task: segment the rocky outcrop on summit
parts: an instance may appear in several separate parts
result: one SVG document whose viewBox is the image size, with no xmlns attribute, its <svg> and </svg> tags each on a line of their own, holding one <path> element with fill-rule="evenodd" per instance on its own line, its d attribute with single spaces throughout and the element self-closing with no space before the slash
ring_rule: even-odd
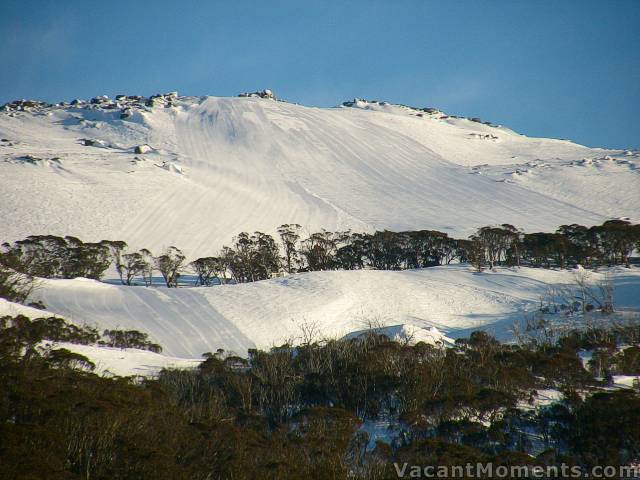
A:
<svg viewBox="0 0 640 480">
<path fill-rule="evenodd" d="M 245 97 L 260 98 L 277 100 L 277 99 L 273 92 L 269 89 L 265 89 L 263 90 L 252 92 L 244 92 L 239 94 L 238 97 Z"/>
</svg>

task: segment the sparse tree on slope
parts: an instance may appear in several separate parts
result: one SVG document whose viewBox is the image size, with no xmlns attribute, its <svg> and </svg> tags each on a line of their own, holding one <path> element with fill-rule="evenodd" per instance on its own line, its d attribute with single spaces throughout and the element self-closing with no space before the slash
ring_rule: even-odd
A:
<svg viewBox="0 0 640 480">
<path fill-rule="evenodd" d="M 198 285 L 210 286 L 214 278 L 218 278 L 223 268 L 223 263 L 219 257 L 205 257 L 203 258 L 199 258 L 190 264 L 198 276 Z"/>
<path fill-rule="evenodd" d="M 155 258 L 155 265 L 162 275 L 168 288 L 177 288 L 180 275 L 180 271 L 184 264 L 186 258 L 181 250 L 171 245 L 165 252 L 165 253 Z"/>
<path fill-rule="evenodd" d="M 254 256 L 257 274 L 260 279 L 267 279 L 280 270 L 280 259 L 278 246 L 273 238 L 269 235 L 256 231 L 252 237 L 256 251 Z"/>
<path fill-rule="evenodd" d="M 334 233 L 324 230 L 311 234 L 302 244 L 301 253 L 305 260 L 308 270 L 312 271 L 329 270 L 333 268 L 335 264 L 335 256 L 337 249 L 337 239 Z"/>
<path fill-rule="evenodd" d="M 139 252 L 141 256 L 144 267 L 142 273 L 143 278 L 146 286 L 152 285 L 153 279 L 154 262 L 154 258 L 151 252 L 143 247 Z"/>
<path fill-rule="evenodd" d="M 299 259 L 296 245 L 300 238 L 299 231 L 302 227 L 297 224 L 285 224 L 278 227 L 278 232 L 280 236 L 284 252 L 284 265 L 287 273 L 293 273 L 295 269 L 295 265 L 298 263 Z"/>
<path fill-rule="evenodd" d="M 109 248 L 114 265 L 115 268 L 120 278 L 122 285 L 126 284 L 125 279 L 123 268 L 123 264 L 122 257 L 123 253 L 127 247 L 127 243 L 123 241 L 103 241 L 102 243 Z"/>
<path fill-rule="evenodd" d="M 134 278 L 140 275 L 144 276 L 145 270 L 149 268 L 148 260 L 146 261 L 143 254 L 139 252 L 136 252 L 122 255 L 122 259 L 120 268 L 121 272 L 121 279 L 125 285 L 131 285 Z"/>
<path fill-rule="evenodd" d="M 479 236 L 473 235 L 468 242 L 465 242 L 465 247 L 466 257 L 471 264 L 475 267 L 478 272 L 481 272 L 485 264 L 485 255 L 486 249 L 483 241 Z"/>
</svg>

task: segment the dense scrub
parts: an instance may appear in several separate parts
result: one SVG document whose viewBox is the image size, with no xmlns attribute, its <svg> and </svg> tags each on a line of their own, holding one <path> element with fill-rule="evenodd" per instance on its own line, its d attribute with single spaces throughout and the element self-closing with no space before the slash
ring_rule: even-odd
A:
<svg viewBox="0 0 640 480">
<path fill-rule="evenodd" d="M 92 363 L 82 356 L 50 347 L 38 347 L 45 338 L 92 340 L 61 321 L 33 321 L 5 319 L 0 324 L 0 467 L 6 479 L 172 479 L 397 478 L 393 462 L 427 465 L 461 465 L 476 461 L 509 464 L 619 465 L 640 458 L 640 395 L 632 390 L 606 391 L 605 382 L 583 367 L 578 348 L 598 349 L 622 343 L 637 350 L 640 331 L 637 325 L 570 334 L 554 344 L 504 345 L 480 331 L 450 347 L 399 344 L 375 334 L 348 341 L 307 342 L 295 348 L 284 345 L 269 352 L 251 351 L 247 359 L 210 353 L 197 370 L 165 370 L 155 379 L 103 378 L 91 373 Z M 394 426 L 389 443 L 370 444 L 361 426 L 372 419 L 388 419 Z M 561 390 L 564 400 L 545 407 L 531 408 L 529 401 L 542 388 Z"/>
<path fill-rule="evenodd" d="M 9 336 L 28 346 L 28 351 L 34 351 L 41 341 L 46 340 L 53 342 L 65 342 L 83 345 L 90 345 L 95 344 L 109 347 L 122 348 L 132 348 L 152 351 L 157 353 L 162 351 L 161 346 L 150 341 L 147 334 L 134 330 L 107 329 L 100 334 L 96 328 L 84 325 L 80 326 L 70 323 L 59 317 L 46 317 L 34 319 L 30 319 L 22 315 L 14 317 L 8 316 L 0 317 L 0 328 L 5 336 Z"/>
</svg>

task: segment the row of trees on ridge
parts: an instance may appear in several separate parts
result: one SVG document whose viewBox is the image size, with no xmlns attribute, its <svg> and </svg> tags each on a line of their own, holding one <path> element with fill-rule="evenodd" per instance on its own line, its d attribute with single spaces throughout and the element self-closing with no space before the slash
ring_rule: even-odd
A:
<svg viewBox="0 0 640 480">
<path fill-rule="evenodd" d="M 420 268 L 456 263 L 470 263 L 478 270 L 500 266 L 527 266 L 547 268 L 566 268 L 578 265 L 589 267 L 621 265 L 630 266 L 632 252 L 640 247 L 640 226 L 624 220 L 611 220 L 597 226 L 563 225 L 552 233 L 542 232 L 526 233 L 509 224 L 482 227 L 467 239 L 456 239 L 443 232 L 432 230 L 395 232 L 387 230 L 370 233 L 319 231 L 303 237 L 300 224 L 284 224 L 277 229 L 279 239 L 261 232 L 243 232 L 236 236 L 230 246 L 224 246 L 217 256 L 201 257 L 189 263 L 181 250 L 172 246 L 156 257 L 147 248 L 129 253 L 126 242 L 105 240 L 97 243 L 82 242 L 79 238 L 48 235 L 32 236 L 12 244 L 4 243 L 0 252 L 0 266 L 35 277 L 54 278 L 69 278 L 82 277 L 100 279 L 113 263 L 123 284 L 130 285 L 139 277 L 149 286 L 155 271 L 159 271 L 168 287 L 177 287 L 180 277 L 189 270 L 196 275 L 198 284 L 204 286 L 231 281 L 241 283 L 268 279 L 277 274 L 340 269 L 348 270 L 363 269 L 396 270 Z"/>
</svg>

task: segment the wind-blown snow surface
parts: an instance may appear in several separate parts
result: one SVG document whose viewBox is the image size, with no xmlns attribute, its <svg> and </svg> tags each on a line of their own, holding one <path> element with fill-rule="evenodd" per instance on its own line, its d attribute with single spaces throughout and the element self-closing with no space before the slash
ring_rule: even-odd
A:
<svg viewBox="0 0 640 480">
<path fill-rule="evenodd" d="M 567 223 L 595 224 L 614 217 L 640 218 L 639 153 L 586 148 L 568 141 L 528 138 L 505 128 L 387 104 L 358 101 L 351 106 L 328 109 L 312 108 L 261 98 L 178 97 L 166 107 L 139 107 L 121 120 L 117 102 L 112 110 L 84 104 L 46 108 L 32 112 L 0 112 L 0 173 L 0 217 L 3 241 L 12 241 L 33 234 L 75 235 L 89 242 L 109 238 L 127 241 L 132 248 L 148 247 L 155 251 L 172 244 L 182 248 L 190 258 L 212 254 L 239 232 L 259 230 L 271 233 L 282 223 L 297 223 L 310 230 L 436 229 L 463 236 L 486 224 L 511 223 L 529 231 L 550 230 Z M 137 153 L 134 146 L 149 145 Z M 92 147 L 78 139 L 91 139 Z"/>
<path fill-rule="evenodd" d="M 151 339 L 163 346 L 166 354 L 178 357 L 198 358 L 203 353 L 221 348 L 242 355 L 251 347 L 268 348 L 292 340 L 299 343 L 304 327 L 314 329 L 319 336 L 338 338 L 370 326 L 387 325 L 394 336 L 400 331 L 411 332 L 419 340 L 438 339 L 436 330 L 453 339 L 483 327 L 501 338 L 509 338 L 513 324 L 539 308 L 541 299 L 550 286 L 568 285 L 574 282 L 574 272 L 526 268 L 514 269 L 499 268 L 494 272 L 477 273 L 465 266 L 448 266 L 406 271 L 339 271 L 307 273 L 247 284 L 177 289 L 118 286 L 85 279 L 63 280 L 43 280 L 35 295 L 52 312 L 75 322 L 106 328 L 136 329 L 150 334 Z M 640 309 L 640 270 L 619 268 L 611 272 L 616 288 L 616 306 L 623 309 Z M 591 273 L 594 282 L 603 274 Z"/>
</svg>

